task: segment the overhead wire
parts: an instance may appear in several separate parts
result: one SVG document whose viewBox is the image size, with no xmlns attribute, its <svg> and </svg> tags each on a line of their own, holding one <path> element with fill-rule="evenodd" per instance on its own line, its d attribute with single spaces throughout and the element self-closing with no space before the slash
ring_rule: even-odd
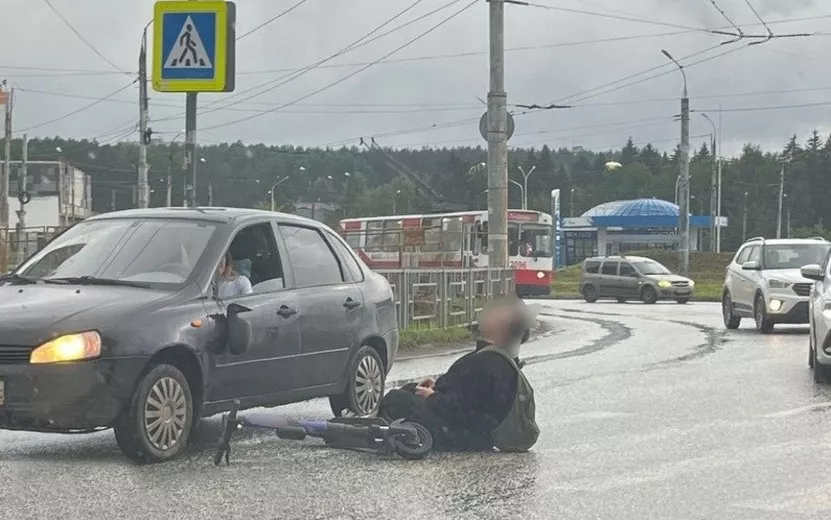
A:
<svg viewBox="0 0 831 520">
<path fill-rule="evenodd" d="M 124 74 L 128 74 L 130 73 L 120 67 L 108 58 L 86 39 L 58 9 L 52 4 L 51 0 L 43 0 L 48 6 L 63 22 L 88 48 L 109 65 L 116 70 Z"/>
<path fill-rule="evenodd" d="M 295 4 L 286 9 L 274 16 L 268 19 L 259 25 L 248 31 L 236 37 L 237 41 L 241 40 L 247 37 L 279 19 L 293 11 L 308 1 L 309 0 L 300 0 Z"/>
<path fill-rule="evenodd" d="M 19 132 L 23 132 L 38 128 L 57 122 L 64 120 L 74 115 L 87 110 L 111 98 L 127 89 L 136 83 L 139 79 L 135 79 L 126 85 L 82 107 L 57 117 L 19 130 Z"/>
<path fill-rule="evenodd" d="M 378 62 L 390 56 L 411 45 L 436 30 L 475 5 L 480 0 L 473 0 L 458 10 L 420 34 L 395 48 L 377 60 L 320 88 L 292 100 L 277 107 L 250 116 L 211 126 L 201 129 L 204 131 L 220 128 L 252 120 L 269 114 L 299 102 L 331 88 L 368 69 Z M 460 0 L 455 0 L 452 4 L 456 3 Z"/>
</svg>

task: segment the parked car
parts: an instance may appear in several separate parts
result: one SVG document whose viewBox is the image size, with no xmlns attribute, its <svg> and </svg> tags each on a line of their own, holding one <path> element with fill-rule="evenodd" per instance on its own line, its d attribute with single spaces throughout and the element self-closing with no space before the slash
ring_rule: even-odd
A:
<svg viewBox="0 0 831 520">
<path fill-rule="evenodd" d="M 756 237 L 748 240 L 741 246 L 727 268 L 723 287 L 722 308 L 724 326 L 729 329 L 738 329 L 742 318 L 752 318 L 758 331 L 765 333 L 771 332 L 776 324 L 807 324 L 809 320 L 809 295 L 814 282 L 802 276 L 800 269 L 803 265 L 823 263 L 831 248 L 831 243 L 820 237 L 804 239 L 767 239 Z"/>
<path fill-rule="evenodd" d="M 398 348 L 399 336 L 392 290 L 386 279 L 370 271 L 335 232 L 318 222 L 290 215 L 252 210 L 212 208 L 172 209 L 117 211 L 82 221 L 52 241 L 0 282 L 0 428 L 50 432 L 87 432 L 113 426 L 120 449 L 139 462 L 159 462 L 176 456 L 187 445 L 196 419 L 228 410 L 235 399 L 244 408 L 279 405 L 328 395 L 334 413 L 370 414 L 376 411 Z M 251 281 L 251 293 L 218 297 L 216 269 L 229 251 L 237 271 Z"/>
<path fill-rule="evenodd" d="M 583 263 L 580 285 L 580 292 L 587 302 L 592 303 L 601 298 L 613 298 L 621 302 L 629 300 L 640 300 L 651 305 L 662 299 L 670 299 L 682 304 L 687 303 L 693 294 L 694 280 L 674 274 L 663 265 L 649 258 L 633 256 L 588 257 Z"/>
<path fill-rule="evenodd" d="M 802 276 L 814 282 L 809 294 L 808 306 L 809 332 L 808 364 L 812 371 L 815 382 L 822 383 L 831 383 L 831 320 L 828 316 L 828 310 L 831 306 L 831 279 L 829 255 L 820 263 L 803 266 L 800 271 Z"/>
</svg>

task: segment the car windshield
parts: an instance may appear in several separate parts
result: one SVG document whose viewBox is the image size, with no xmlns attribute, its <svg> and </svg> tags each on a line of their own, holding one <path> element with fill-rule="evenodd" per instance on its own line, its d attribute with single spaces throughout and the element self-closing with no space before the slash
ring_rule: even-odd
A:
<svg viewBox="0 0 831 520">
<path fill-rule="evenodd" d="M 552 230 L 551 226 L 535 224 L 523 224 L 521 228 L 519 252 L 521 256 L 532 257 L 551 257 L 552 253 L 551 241 Z"/>
<path fill-rule="evenodd" d="M 661 264 L 655 261 L 649 260 L 647 261 L 643 261 L 633 262 L 633 264 L 639 272 L 643 275 L 662 275 L 671 274 L 671 271 Z"/>
<path fill-rule="evenodd" d="M 765 245 L 763 249 L 763 269 L 798 269 L 805 265 L 812 264 L 823 264 L 831 246 L 831 244 L 819 242 L 815 244 L 777 244 Z"/>
<path fill-rule="evenodd" d="M 64 233 L 25 263 L 15 273 L 36 280 L 75 279 L 94 279 L 152 284 L 160 284 L 164 286 L 179 285 L 187 280 L 215 230 L 215 225 L 195 221 L 151 219 L 145 220 L 127 219 L 82 222 Z"/>
</svg>

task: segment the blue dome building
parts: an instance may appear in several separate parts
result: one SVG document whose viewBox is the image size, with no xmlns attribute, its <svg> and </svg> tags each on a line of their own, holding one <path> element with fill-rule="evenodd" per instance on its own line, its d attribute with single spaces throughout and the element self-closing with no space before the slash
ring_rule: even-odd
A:
<svg viewBox="0 0 831 520">
<path fill-rule="evenodd" d="M 614 201 L 601 204 L 590 209 L 578 217 L 568 217 L 563 219 L 563 236 L 565 248 L 565 263 L 569 265 L 578 263 L 589 256 L 625 254 L 629 252 L 655 250 L 676 250 L 680 242 L 678 231 L 679 207 L 675 203 L 653 198 Z M 702 241 L 702 235 L 711 229 L 713 219 L 707 215 L 691 215 L 690 220 L 691 237 L 690 250 L 697 251 Z M 727 219 L 722 217 L 718 225 L 726 227 Z"/>
</svg>

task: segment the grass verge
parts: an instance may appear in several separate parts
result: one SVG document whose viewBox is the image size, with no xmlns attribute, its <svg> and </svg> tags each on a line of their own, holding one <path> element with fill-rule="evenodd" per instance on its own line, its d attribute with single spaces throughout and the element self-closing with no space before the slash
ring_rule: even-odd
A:
<svg viewBox="0 0 831 520">
<path fill-rule="evenodd" d="M 400 331 L 400 339 L 399 348 L 403 350 L 415 350 L 429 348 L 436 348 L 454 346 L 468 342 L 474 341 L 474 334 L 466 327 L 453 327 L 448 329 L 432 328 L 409 328 Z"/>
<path fill-rule="evenodd" d="M 725 269 L 732 259 L 733 253 L 690 253 L 690 277 L 696 282 L 693 300 L 698 301 L 720 301 Z M 552 285 L 552 294 L 554 298 L 580 298 L 579 287 L 581 272 L 581 266 L 577 265 L 558 271 L 556 280 Z M 646 252 L 642 253 L 633 253 L 629 256 L 641 256 L 650 258 L 664 265 L 673 272 L 677 272 L 678 260 L 676 252 Z"/>
</svg>

